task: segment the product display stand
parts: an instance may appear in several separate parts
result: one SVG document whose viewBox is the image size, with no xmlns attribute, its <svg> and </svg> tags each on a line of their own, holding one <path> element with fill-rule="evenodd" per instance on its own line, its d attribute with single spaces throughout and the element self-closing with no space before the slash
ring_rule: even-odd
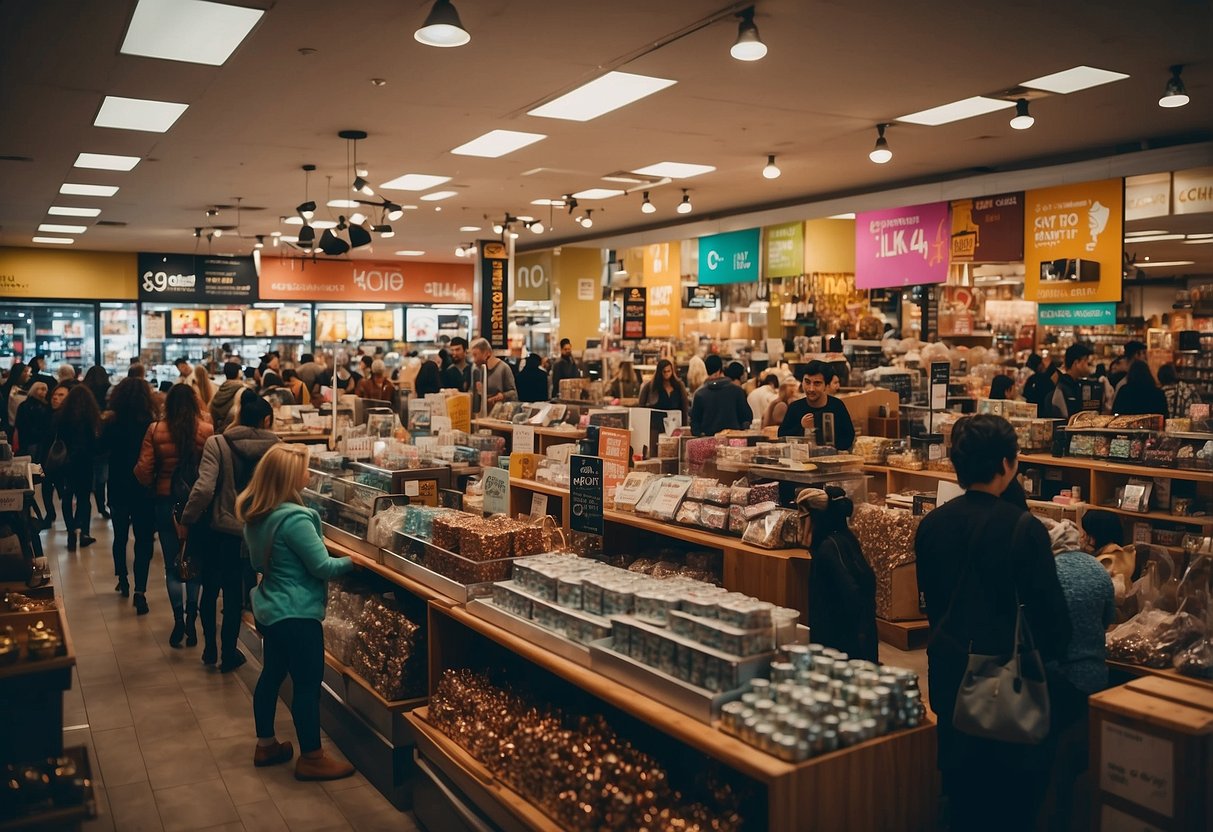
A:
<svg viewBox="0 0 1213 832">
<path fill-rule="evenodd" d="M 581 429 L 561 429 L 549 427 L 535 427 L 535 454 L 545 454 L 548 448 L 552 446 L 567 443 L 573 443 L 585 438 L 586 432 Z M 472 419 L 472 426 L 474 430 L 486 430 L 506 438 L 507 452 L 512 449 L 512 440 L 515 424 L 496 419 L 484 418 Z"/>
</svg>

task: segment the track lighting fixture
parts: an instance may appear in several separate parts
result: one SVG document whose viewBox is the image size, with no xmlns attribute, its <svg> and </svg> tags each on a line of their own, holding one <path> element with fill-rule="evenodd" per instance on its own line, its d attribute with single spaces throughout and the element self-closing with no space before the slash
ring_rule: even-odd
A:
<svg viewBox="0 0 1213 832">
<path fill-rule="evenodd" d="M 694 209 L 687 189 L 683 189 L 683 197 L 676 209 L 677 213 L 684 214 L 688 214 Z"/>
<path fill-rule="evenodd" d="M 1190 102 L 1181 75 L 1184 65 L 1173 65 L 1170 69 L 1172 74 L 1165 88 L 1164 94 L 1159 100 L 1159 106 L 1165 108 L 1176 108 L 1184 106 Z"/>
<path fill-rule="evenodd" d="M 577 200 L 570 195 L 564 195 L 564 199 L 568 214 L 571 216 L 577 208 L 578 204 Z M 575 220 L 576 222 L 580 222 L 580 215 L 579 213 Z"/>
<path fill-rule="evenodd" d="M 388 219 L 393 222 L 400 220 L 403 216 L 403 210 L 401 206 L 394 203 L 388 202 L 385 207 Z"/>
<path fill-rule="evenodd" d="M 373 232 L 380 235 L 380 237 L 385 239 L 394 237 L 394 231 L 391 225 L 387 224 L 379 224 L 372 227 Z"/>
<path fill-rule="evenodd" d="M 201 231 L 202 231 L 201 227 L 195 227 L 194 230 L 194 234 L 195 238 L 200 238 L 201 236 Z"/>
<path fill-rule="evenodd" d="M 877 124 L 878 137 L 873 149 L 869 154 L 870 160 L 877 164 L 884 164 L 890 161 L 893 155 L 884 134 L 888 124 Z"/>
<path fill-rule="evenodd" d="M 761 39 L 757 28 L 754 22 L 755 9 L 752 5 L 735 15 L 740 19 L 737 38 L 730 50 L 731 55 L 735 60 L 750 62 L 761 60 L 768 53 L 768 48 Z"/>
<path fill-rule="evenodd" d="M 775 164 L 775 155 L 768 155 L 768 161 L 762 171 L 763 177 L 767 179 L 777 179 L 781 174 L 781 169 Z"/>
<path fill-rule="evenodd" d="M 359 212 L 350 216 L 349 223 L 352 226 L 358 226 L 363 225 L 366 221 L 366 216 Z"/>
<path fill-rule="evenodd" d="M 374 196 L 374 191 L 367 181 L 360 176 L 356 176 L 352 185 L 352 190 L 356 192 L 361 193 L 367 196 Z"/>
<path fill-rule="evenodd" d="M 205 217 L 212 218 L 217 216 L 219 212 L 217 208 L 210 208 L 205 211 Z"/>
<path fill-rule="evenodd" d="M 657 208 L 650 202 L 649 191 L 643 191 L 643 199 L 641 207 L 642 213 L 649 214 L 655 213 Z"/>
<path fill-rule="evenodd" d="M 1016 115 L 1011 119 L 1009 123 L 1012 128 L 1018 130 L 1026 130 L 1033 126 L 1035 119 L 1029 113 L 1029 105 L 1027 100 L 1022 98 L 1017 100 L 1016 105 Z"/>
<path fill-rule="evenodd" d="M 442 48 L 460 47 L 470 42 L 471 37 L 462 24 L 457 11 L 450 0 L 436 0 L 429 14 L 420 28 L 415 31 L 414 36 L 415 40 L 425 45 Z"/>
<path fill-rule="evenodd" d="M 581 227 L 588 229 L 592 227 L 593 225 L 592 213 L 593 209 L 587 209 L 584 217 L 580 221 Z"/>
<path fill-rule="evenodd" d="M 544 225 L 541 221 L 535 220 L 537 221 L 526 222 L 525 225 L 533 234 L 542 234 L 546 230 Z"/>
<path fill-rule="evenodd" d="M 254 245 L 254 249 L 260 249 L 264 248 L 264 235 L 256 235 L 256 241 Z"/>
<path fill-rule="evenodd" d="M 503 223 L 495 221 L 492 226 L 493 233 L 499 235 L 503 233 L 505 228 Z"/>
<path fill-rule="evenodd" d="M 217 237 L 222 237 L 223 230 L 219 228 L 213 228 L 213 236 L 219 238 Z"/>
</svg>

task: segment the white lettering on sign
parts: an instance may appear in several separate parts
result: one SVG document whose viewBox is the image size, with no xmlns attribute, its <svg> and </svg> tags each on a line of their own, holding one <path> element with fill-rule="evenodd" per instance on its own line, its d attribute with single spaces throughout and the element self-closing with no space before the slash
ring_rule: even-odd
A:
<svg viewBox="0 0 1213 832">
<path fill-rule="evenodd" d="M 647 313 L 650 318 L 667 317 L 671 315 L 670 307 L 673 300 L 673 286 L 656 286 L 649 288 L 649 301 Z"/>
<path fill-rule="evenodd" d="M 921 256 L 924 261 L 929 258 L 929 247 L 925 238 L 925 230 L 920 227 L 913 230 L 908 240 L 906 238 L 906 229 L 899 229 L 889 232 L 883 231 L 879 232 L 877 257 L 882 258 L 896 257 L 913 253 Z"/>
<path fill-rule="evenodd" d="M 193 289 L 196 284 L 196 275 L 191 275 L 176 274 L 170 275 L 164 272 L 155 272 L 149 271 L 144 273 L 142 280 L 144 291 L 153 292 L 163 292 L 170 288 Z"/>
<path fill-rule="evenodd" d="M 533 266 L 521 266 L 516 269 L 517 281 L 519 286 L 531 289 L 542 289 L 547 285 L 548 279 L 542 265 L 537 264 Z"/>
<path fill-rule="evenodd" d="M 354 282 L 358 287 L 370 292 L 399 292 L 403 290 L 404 278 L 400 272 L 384 272 L 378 269 L 355 269 L 354 274 Z"/>
<path fill-rule="evenodd" d="M 423 284 L 423 291 L 430 298 L 441 300 L 449 300 L 464 303 L 469 302 L 469 294 L 466 289 L 452 282 L 441 282 L 431 281 Z"/>
</svg>

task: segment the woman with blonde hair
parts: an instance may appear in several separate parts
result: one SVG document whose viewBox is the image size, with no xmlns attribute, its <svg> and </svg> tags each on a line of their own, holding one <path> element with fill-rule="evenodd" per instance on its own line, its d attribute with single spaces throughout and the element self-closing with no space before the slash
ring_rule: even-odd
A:
<svg viewBox="0 0 1213 832">
<path fill-rule="evenodd" d="M 762 427 L 777 426 L 781 425 L 790 403 L 800 397 L 801 388 L 799 382 L 793 377 L 789 377 L 780 384 L 777 398 L 768 406 L 762 419 Z"/>
<path fill-rule="evenodd" d="M 254 765 L 260 767 L 287 762 L 294 756 L 291 743 L 277 741 L 274 726 L 279 689 L 289 673 L 293 691 L 292 715 L 301 752 L 294 774 L 298 780 L 334 780 L 352 775 L 353 766 L 326 756 L 321 748 L 319 717 L 320 692 L 324 663 L 323 630 L 328 580 L 353 570 L 351 558 L 331 558 L 322 538 L 319 514 L 302 504 L 301 492 L 308 482 L 308 453 L 305 445 L 277 444 L 266 450 L 249 483 L 236 499 L 237 519 L 245 525 L 244 535 L 253 568 L 263 577 L 250 596 L 257 628 L 263 637 L 263 668 L 254 692 L 253 705 L 257 737 Z"/>
<path fill-rule="evenodd" d="M 211 402 L 214 397 L 216 389 L 209 374 L 205 365 L 201 363 L 195 365 L 193 373 L 194 379 L 194 386 L 197 393 L 203 410 L 208 410 Z"/>
</svg>

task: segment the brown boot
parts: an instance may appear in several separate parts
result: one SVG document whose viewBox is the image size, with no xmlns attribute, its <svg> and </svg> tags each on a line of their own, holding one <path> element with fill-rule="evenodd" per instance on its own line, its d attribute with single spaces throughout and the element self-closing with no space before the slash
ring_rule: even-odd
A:
<svg viewBox="0 0 1213 832">
<path fill-rule="evenodd" d="M 307 781 L 323 781 L 340 779 L 351 776 L 355 772 L 355 768 L 348 763 L 342 762 L 327 756 L 321 749 L 311 752 L 303 753 L 297 761 L 295 774 L 296 780 Z"/>
<path fill-rule="evenodd" d="M 273 745 L 267 746 L 257 745 L 254 756 L 254 765 L 259 768 L 287 762 L 293 757 L 293 745 L 289 742 L 279 742 Z"/>
</svg>

